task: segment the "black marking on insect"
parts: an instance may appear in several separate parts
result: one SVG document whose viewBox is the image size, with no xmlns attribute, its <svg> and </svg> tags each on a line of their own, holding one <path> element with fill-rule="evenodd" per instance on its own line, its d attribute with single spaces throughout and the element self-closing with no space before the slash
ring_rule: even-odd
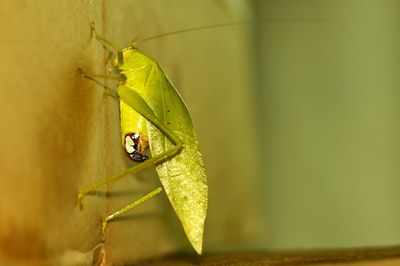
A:
<svg viewBox="0 0 400 266">
<path fill-rule="evenodd" d="M 130 159 L 137 162 L 142 162 L 148 159 L 148 157 L 144 155 L 143 156 L 144 151 L 148 148 L 148 140 L 145 139 L 141 134 L 137 133 L 127 133 L 126 135 L 125 133 L 124 144 L 124 149 L 129 159 Z"/>
</svg>

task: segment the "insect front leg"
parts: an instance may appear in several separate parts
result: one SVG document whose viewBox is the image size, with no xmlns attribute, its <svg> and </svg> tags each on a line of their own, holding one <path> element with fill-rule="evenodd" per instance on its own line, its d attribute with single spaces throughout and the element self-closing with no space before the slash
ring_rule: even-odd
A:
<svg viewBox="0 0 400 266">
<path fill-rule="evenodd" d="M 117 52 L 118 63 L 122 63 L 123 60 L 122 51 L 119 47 L 119 46 L 114 43 L 103 36 L 97 33 L 96 29 L 95 28 L 95 23 L 92 21 L 90 25 L 91 26 L 92 34 L 103 46 L 108 52 L 109 50 L 109 58 L 113 59 L 114 58 L 115 58 L 114 52 Z M 114 51 L 108 48 L 111 47 Z"/>
</svg>

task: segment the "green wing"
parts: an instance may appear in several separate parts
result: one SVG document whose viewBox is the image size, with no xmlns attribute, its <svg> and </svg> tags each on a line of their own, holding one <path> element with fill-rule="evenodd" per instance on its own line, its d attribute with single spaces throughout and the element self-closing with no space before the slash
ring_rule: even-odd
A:
<svg viewBox="0 0 400 266">
<path fill-rule="evenodd" d="M 183 226 L 185 232 L 189 240 L 196 251 L 201 255 L 204 224 L 206 215 L 208 194 L 207 183 L 203 160 L 199 148 L 198 139 L 188 110 L 177 91 L 157 64 L 153 60 L 148 59 L 152 61 L 148 70 L 140 95 L 151 109 L 158 120 L 176 135 L 184 144 L 183 148 L 179 154 L 156 166 L 156 169 L 164 189 L 173 207 Z M 153 157 L 175 147 L 165 134 L 148 121 L 147 125 L 150 148 Z M 149 110 L 137 110 L 134 102 L 131 107 L 141 113 L 145 112 L 150 113 Z M 122 92 L 121 100 L 124 100 Z M 129 87 L 129 76 L 127 86 Z M 136 101 L 136 104 L 143 105 Z"/>
</svg>

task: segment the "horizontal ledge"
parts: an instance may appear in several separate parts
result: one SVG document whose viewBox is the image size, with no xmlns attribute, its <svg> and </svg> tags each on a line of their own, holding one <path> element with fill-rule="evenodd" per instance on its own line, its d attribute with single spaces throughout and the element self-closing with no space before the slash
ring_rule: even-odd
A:
<svg viewBox="0 0 400 266">
<path fill-rule="evenodd" d="M 390 258 L 394 259 L 398 258 L 397 262 L 400 266 L 400 246 L 394 246 L 396 247 L 366 248 L 342 249 L 328 250 L 315 250 L 274 252 L 264 251 L 237 252 L 225 253 L 212 253 L 201 256 L 182 254 L 174 254 L 163 257 L 141 262 L 145 265 L 234 265 L 300 265 L 309 264 L 316 265 L 328 263 L 334 263 L 340 266 L 342 262 L 347 265 L 361 265 L 359 261 L 375 261 L 373 265 L 380 265 L 378 260 L 386 260 Z"/>
</svg>

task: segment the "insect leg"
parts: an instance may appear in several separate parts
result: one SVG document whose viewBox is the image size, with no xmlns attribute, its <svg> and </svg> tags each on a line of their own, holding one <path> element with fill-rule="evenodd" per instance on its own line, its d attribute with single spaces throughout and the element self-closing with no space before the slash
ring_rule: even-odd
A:
<svg viewBox="0 0 400 266">
<path fill-rule="evenodd" d="M 115 52 L 116 50 L 118 57 L 118 62 L 121 63 L 122 63 L 123 59 L 122 55 L 122 51 L 116 44 L 111 41 L 107 39 L 103 36 L 97 33 L 94 22 L 92 21 L 90 24 L 92 32 L 92 35 L 102 44 L 105 49 L 109 51 L 112 56 L 110 57 L 113 58 L 114 58 L 114 52 L 107 47 L 111 47 Z"/>
<path fill-rule="evenodd" d="M 112 80 L 121 81 L 122 78 L 120 76 L 114 75 L 95 74 L 89 74 L 85 73 L 82 69 L 79 69 L 80 73 L 86 78 L 92 80 L 99 79 L 103 79 Z"/>
<path fill-rule="evenodd" d="M 117 217 L 120 216 L 138 205 L 152 198 L 160 193 L 164 189 L 161 187 L 159 187 L 144 196 L 136 200 L 130 204 L 111 214 L 105 218 L 103 219 L 102 226 L 102 241 L 106 240 L 105 239 L 105 235 L 108 223 L 113 220 Z"/>
<path fill-rule="evenodd" d="M 112 80 L 121 81 L 121 77 L 120 76 L 99 74 L 88 74 L 84 72 L 80 67 L 78 70 L 81 74 L 82 74 L 84 78 L 86 78 L 95 82 L 99 85 L 103 87 L 106 91 L 107 95 L 108 95 L 118 100 L 119 98 L 118 94 L 112 89 L 104 84 L 98 81 L 97 79 L 107 79 Z"/>
<path fill-rule="evenodd" d="M 121 49 L 116 45 L 116 44 L 111 41 L 110 41 L 103 36 L 97 33 L 95 26 L 95 23 L 93 21 L 90 23 L 92 34 L 95 38 L 107 48 L 108 45 L 110 47 L 117 51 Z"/>
<path fill-rule="evenodd" d="M 175 155 L 180 151 L 180 147 L 174 147 L 174 148 L 153 157 L 143 162 L 125 170 L 122 172 L 116 175 L 93 184 L 86 187 L 82 189 L 78 192 L 78 203 L 80 203 L 85 196 L 89 193 L 94 191 L 99 188 L 109 183 L 111 183 L 129 174 L 134 174 L 146 168 L 162 162 Z"/>
</svg>

